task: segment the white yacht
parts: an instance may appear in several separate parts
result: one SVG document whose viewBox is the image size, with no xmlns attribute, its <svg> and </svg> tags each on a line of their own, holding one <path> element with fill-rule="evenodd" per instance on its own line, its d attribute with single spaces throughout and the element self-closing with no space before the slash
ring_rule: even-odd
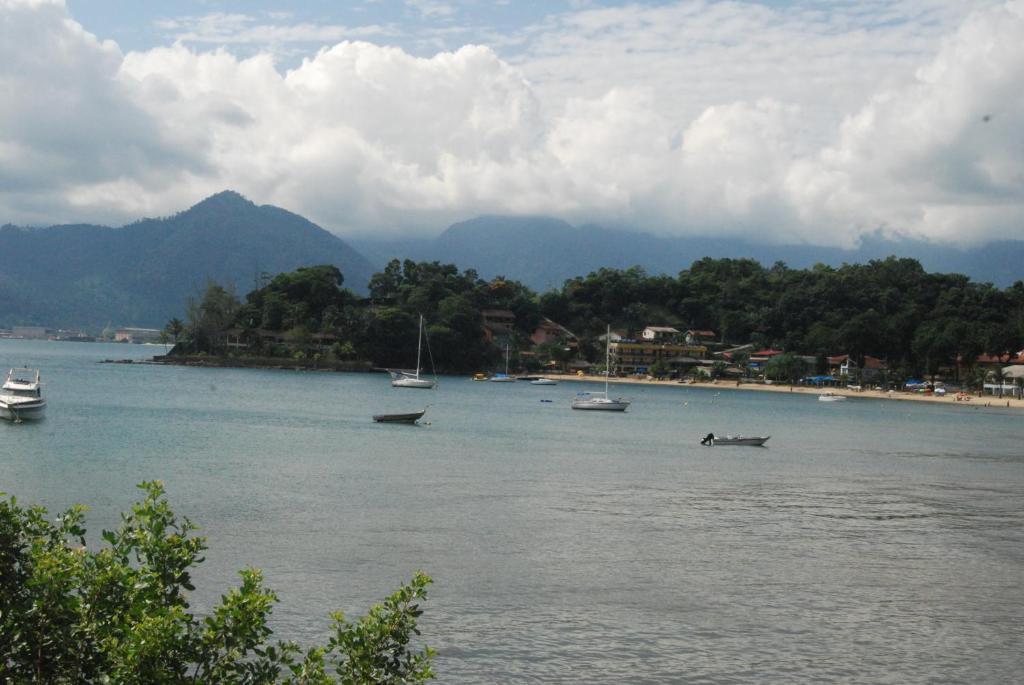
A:
<svg viewBox="0 0 1024 685">
<path fill-rule="evenodd" d="M 530 385 L 544 385 L 548 386 L 557 385 L 557 381 L 556 380 L 544 377 L 539 377 L 541 378 L 536 378 L 530 381 Z"/>
<path fill-rule="evenodd" d="M 610 398 L 608 392 L 610 369 L 610 325 L 606 337 L 605 389 L 603 393 L 578 393 L 572 402 L 572 409 L 583 410 L 596 410 L 624 412 L 630 405 L 630 401 L 623 398 Z"/>
<path fill-rule="evenodd" d="M 0 390 L 0 418 L 17 422 L 24 420 L 35 420 L 43 418 L 46 406 L 46 402 L 41 395 L 40 371 L 26 368 L 11 368 Z"/>
<path fill-rule="evenodd" d="M 399 387 L 429 389 L 434 388 L 437 384 L 436 379 L 421 378 L 421 352 L 423 337 L 423 316 L 420 314 L 417 353 L 417 362 L 416 369 L 414 374 L 406 371 L 389 371 L 392 378 L 391 385 L 394 387 Z"/>
<path fill-rule="evenodd" d="M 847 397 L 843 395 L 837 395 L 830 391 L 828 391 L 823 393 L 818 396 L 818 400 L 824 402 L 835 402 L 846 401 Z"/>
</svg>

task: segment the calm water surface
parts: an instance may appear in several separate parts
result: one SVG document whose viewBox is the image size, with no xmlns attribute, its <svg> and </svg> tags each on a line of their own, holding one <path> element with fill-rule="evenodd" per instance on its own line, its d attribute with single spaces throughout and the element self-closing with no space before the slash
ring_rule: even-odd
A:
<svg viewBox="0 0 1024 685">
<path fill-rule="evenodd" d="M 572 412 L 568 405 L 579 384 L 544 387 L 444 378 L 438 391 L 391 389 L 385 376 L 99 364 L 103 358 L 147 358 L 159 349 L 138 346 L 0 341 L 0 365 L 40 366 L 49 403 L 47 420 L 37 424 L 0 424 L 0 489 L 57 510 L 76 502 L 91 504 L 90 530 L 114 526 L 143 479 L 164 479 L 176 509 L 199 523 L 212 546 L 198 576 L 197 607 L 216 601 L 244 566 L 259 566 L 282 599 L 274 614 L 278 635 L 308 642 L 325 636 L 330 609 L 359 614 L 421 568 L 434 577 L 423 627 L 443 683 L 1012 682 L 1024 668 L 1024 414 L 974 407 L 863 400 L 832 404 L 797 395 L 653 387 L 621 388 L 635 403 L 625 415 Z M 702 448 L 697 441 L 707 431 L 773 435 L 768 448 Z M 427 402 L 429 426 L 373 425 L 370 413 L 419 409 Z"/>
</svg>

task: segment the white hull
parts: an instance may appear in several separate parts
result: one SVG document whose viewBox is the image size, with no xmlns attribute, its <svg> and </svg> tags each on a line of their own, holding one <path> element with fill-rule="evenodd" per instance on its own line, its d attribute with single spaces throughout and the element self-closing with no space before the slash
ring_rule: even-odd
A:
<svg viewBox="0 0 1024 685">
<path fill-rule="evenodd" d="M 846 401 L 847 397 L 840 395 L 819 395 L 818 400 L 822 402 L 833 402 Z"/>
<path fill-rule="evenodd" d="M 572 409 L 581 410 L 615 411 L 624 412 L 630 404 L 630 401 L 619 399 L 610 399 L 599 397 L 590 397 L 586 398 L 577 398 L 572 401 Z"/>
<path fill-rule="evenodd" d="M 557 385 L 557 381 L 550 379 L 544 378 L 541 378 L 530 381 L 530 384 L 535 385 L 539 385 L 550 386 Z"/>
<path fill-rule="evenodd" d="M 721 438 L 716 438 L 712 441 L 714 446 L 762 446 L 771 436 L 757 437 L 745 437 L 739 436 L 735 437 L 728 436 Z"/>
<path fill-rule="evenodd" d="M 436 387 L 436 380 L 411 377 L 401 377 L 399 378 L 395 378 L 391 381 L 391 385 L 394 387 L 429 389 Z"/>
<path fill-rule="evenodd" d="M 516 378 L 509 376 L 499 376 L 490 377 L 489 382 L 498 383 L 509 383 L 516 382 Z"/>
<path fill-rule="evenodd" d="M 26 402 L 10 402 L 4 398 L 0 398 L 0 419 L 13 421 L 22 420 L 38 420 L 44 418 L 46 405 L 45 400 Z"/>
<path fill-rule="evenodd" d="M 392 387 L 427 389 L 433 389 L 436 385 L 438 381 L 431 379 L 420 378 L 421 364 L 421 351 L 423 339 L 423 316 L 420 314 L 419 321 L 418 341 L 417 348 L 417 363 L 415 373 L 404 371 L 388 371 L 391 375 L 392 379 L 391 383 Z"/>
<path fill-rule="evenodd" d="M 608 376 L 611 372 L 610 357 L 610 347 L 611 333 L 609 324 L 606 335 L 606 363 L 605 388 L 603 394 L 579 393 L 572 401 L 571 408 L 575 410 L 587 410 L 602 411 L 625 412 L 631 402 L 621 398 L 609 399 L 609 385 Z"/>
</svg>

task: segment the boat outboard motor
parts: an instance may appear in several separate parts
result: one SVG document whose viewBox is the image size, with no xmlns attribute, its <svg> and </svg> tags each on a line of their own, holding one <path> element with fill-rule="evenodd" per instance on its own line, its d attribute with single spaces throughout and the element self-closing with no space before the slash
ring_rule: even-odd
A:
<svg viewBox="0 0 1024 685">
<path fill-rule="evenodd" d="M 715 437 L 713 433 L 708 433 L 701 441 L 701 445 L 709 446 L 713 444 Z"/>
</svg>

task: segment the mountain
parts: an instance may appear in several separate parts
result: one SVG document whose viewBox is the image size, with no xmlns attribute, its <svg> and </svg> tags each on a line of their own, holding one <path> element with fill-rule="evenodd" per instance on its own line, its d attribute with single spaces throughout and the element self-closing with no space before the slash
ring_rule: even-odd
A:
<svg viewBox="0 0 1024 685">
<path fill-rule="evenodd" d="M 769 245 L 731 238 L 662 237 L 625 229 L 614 229 L 595 225 L 575 226 L 560 220 L 544 217 L 485 216 L 454 224 L 434 239 L 378 241 L 352 239 L 353 244 L 365 253 L 372 254 L 378 267 L 392 257 L 455 263 L 461 268 L 475 268 L 483 278 L 505 275 L 540 291 L 560 287 L 566 279 L 586 274 L 603 267 L 624 268 L 639 265 L 649 273 L 674 275 L 702 257 L 752 258 L 766 265 L 781 261 L 793 268 L 806 268 L 818 263 L 839 266 L 844 263 L 861 263 L 893 255 L 918 259 L 927 271 L 962 273 L 977 281 L 991 282 L 1003 288 L 1024 277 L 1024 241 L 1002 241 L 971 249 L 961 249 L 912 240 L 895 241 L 869 235 L 855 250 L 807 245 Z"/>
<path fill-rule="evenodd" d="M 225 191 L 206 199 L 187 210 L 166 219 L 147 219 L 119 228 L 85 225 L 68 225 L 39 228 L 0 227 L 0 327 L 21 324 L 100 328 L 107 324 L 160 327 L 171 317 L 183 315 L 186 299 L 200 293 L 210 279 L 225 285 L 233 284 L 240 296 L 253 288 L 260 272 L 272 274 L 314 264 L 334 264 L 343 272 L 346 286 L 363 293 L 374 269 L 368 260 L 339 238 L 298 215 L 273 206 L 258 206 L 233 191 Z"/>
</svg>

